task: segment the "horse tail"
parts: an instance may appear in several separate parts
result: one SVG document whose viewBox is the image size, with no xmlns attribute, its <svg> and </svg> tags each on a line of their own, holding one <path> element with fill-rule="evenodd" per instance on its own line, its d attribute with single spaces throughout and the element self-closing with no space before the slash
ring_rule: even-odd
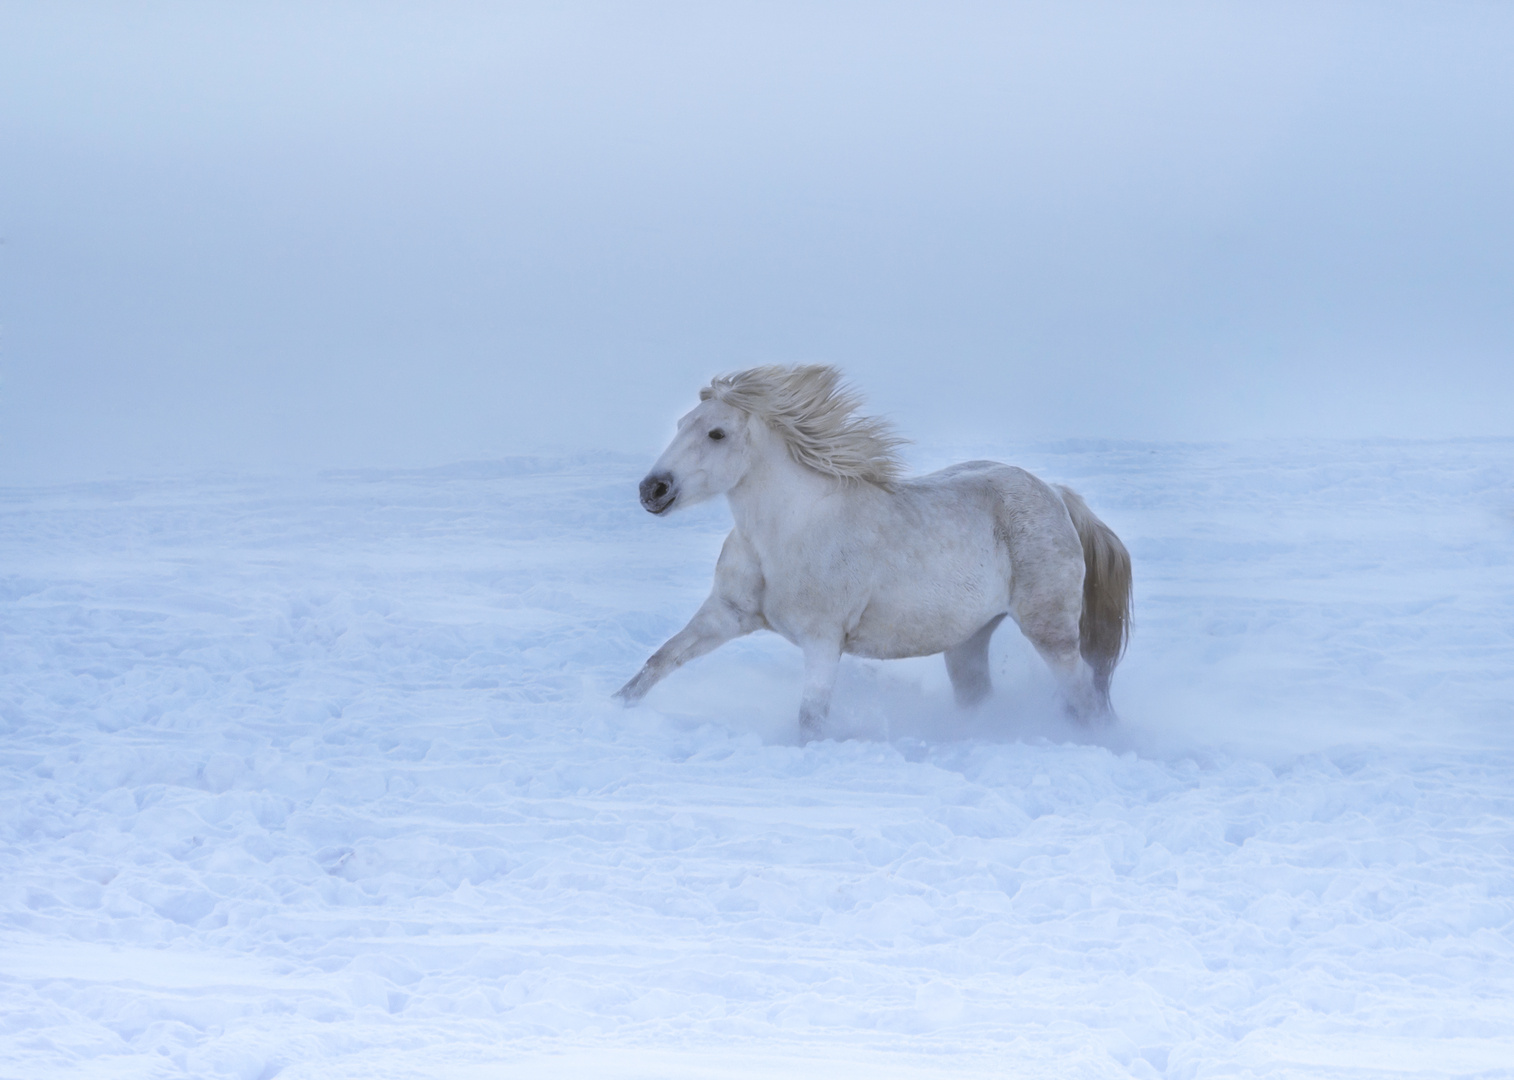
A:
<svg viewBox="0 0 1514 1080">
<path fill-rule="evenodd" d="M 1081 655 L 1092 669 L 1096 689 L 1107 706 L 1111 676 L 1128 642 L 1132 608 L 1132 570 L 1128 551 L 1114 532 L 1092 512 L 1078 494 L 1065 486 L 1057 486 L 1082 545 L 1085 563 L 1083 602 L 1079 625 Z"/>
</svg>

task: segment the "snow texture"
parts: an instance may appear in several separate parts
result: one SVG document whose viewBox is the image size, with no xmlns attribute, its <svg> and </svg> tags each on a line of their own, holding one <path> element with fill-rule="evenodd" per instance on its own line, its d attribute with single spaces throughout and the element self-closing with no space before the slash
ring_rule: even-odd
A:
<svg viewBox="0 0 1514 1080">
<path fill-rule="evenodd" d="M 720 505 L 657 521 L 636 506 L 642 461 L 606 455 L 277 479 L 225 475 L 0 491 L 0 1077 L 746 1077 L 750 1076 L 1293 1077 L 1514 1077 L 1514 441 L 1002 445 L 916 455 L 922 466 L 987 453 L 1075 486 L 1130 545 L 1137 574 L 1135 635 L 1113 687 L 1123 724 L 1097 736 L 1061 726 L 1047 673 L 1010 625 L 995 637 L 996 695 L 976 713 L 956 712 L 940 659 L 844 663 L 830 741 L 798 744 L 799 655 L 771 634 L 739 641 L 675 674 L 632 711 L 607 698 L 702 600 L 726 522 Z"/>
</svg>

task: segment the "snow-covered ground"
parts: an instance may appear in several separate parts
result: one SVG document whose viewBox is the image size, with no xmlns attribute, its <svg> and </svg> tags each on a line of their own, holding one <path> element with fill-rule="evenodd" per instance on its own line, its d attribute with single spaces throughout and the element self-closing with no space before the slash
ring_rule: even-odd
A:
<svg viewBox="0 0 1514 1080">
<path fill-rule="evenodd" d="M 1137 567 L 1137 626 L 1114 690 L 1123 725 L 1096 738 L 1060 726 L 1040 664 L 1010 626 L 995 639 L 996 696 L 977 714 L 956 712 L 940 660 L 845 664 L 830 741 L 797 744 L 798 654 L 771 635 L 737 642 L 674 675 L 633 711 L 607 697 L 702 599 L 725 524 L 723 505 L 660 521 L 639 510 L 633 487 L 647 462 L 609 455 L 284 479 L 226 476 L 4 490 L 0 505 L 0 1077 L 718 1077 L 722 1076 L 1371 1077 L 1514 1076 L 1514 441 L 1420 443 L 1082 444 L 971 448 L 1075 485 L 1129 544 Z M 923 467 L 958 455 L 916 452 Z"/>
</svg>

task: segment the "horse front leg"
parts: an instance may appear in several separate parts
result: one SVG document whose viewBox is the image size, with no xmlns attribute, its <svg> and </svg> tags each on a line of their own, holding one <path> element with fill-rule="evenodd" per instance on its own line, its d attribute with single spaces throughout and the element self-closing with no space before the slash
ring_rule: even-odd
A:
<svg viewBox="0 0 1514 1080">
<path fill-rule="evenodd" d="M 614 696 L 628 706 L 637 703 L 659 681 L 677 668 L 733 639 L 764 627 L 760 601 L 763 585 L 759 564 L 744 538 L 734 530 L 727 537 L 716 565 L 715 580 L 711 593 L 686 626 L 669 640 L 648 659 L 638 674 L 625 684 Z"/>
<path fill-rule="evenodd" d="M 689 661 L 710 652 L 721 645 L 756 628 L 720 597 L 711 596 L 685 627 L 671 638 L 648 659 L 639 672 L 613 695 L 628 706 L 638 703 L 653 686 L 667 675 Z"/>
<path fill-rule="evenodd" d="M 840 643 L 828 642 L 810 642 L 803 645 L 805 670 L 804 691 L 800 711 L 801 733 L 806 743 L 820 737 L 821 728 L 828 714 L 832 694 L 839 666 L 841 651 Z"/>
</svg>

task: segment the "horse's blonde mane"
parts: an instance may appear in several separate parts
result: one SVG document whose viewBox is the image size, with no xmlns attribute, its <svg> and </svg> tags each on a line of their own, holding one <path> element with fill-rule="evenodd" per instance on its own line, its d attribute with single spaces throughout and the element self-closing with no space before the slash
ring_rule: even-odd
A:
<svg viewBox="0 0 1514 1080">
<path fill-rule="evenodd" d="M 772 364 L 717 377 L 699 393 L 701 400 L 716 399 L 761 418 L 783 437 L 794 460 L 820 473 L 845 480 L 862 481 L 890 490 L 904 468 L 897 449 L 905 443 L 882 418 L 857 415 L 862 402 L 859 395 L 843 383 L 840 371 L 828 365 L 777 366 Z"/>
</svg>

